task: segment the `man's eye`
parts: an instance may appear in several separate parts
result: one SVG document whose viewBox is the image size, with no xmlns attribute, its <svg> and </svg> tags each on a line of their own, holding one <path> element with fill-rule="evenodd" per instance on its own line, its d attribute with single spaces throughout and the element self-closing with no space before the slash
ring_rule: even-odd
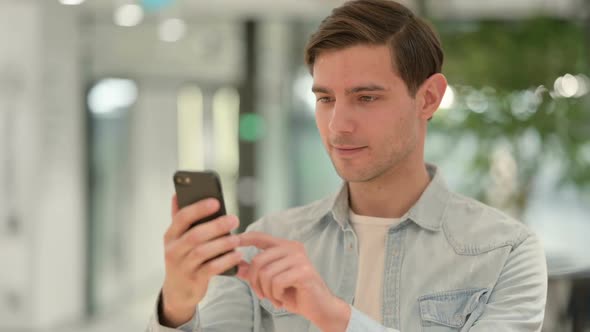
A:
<svg viewBox="0 0 590 332">
<path fill-rule="evenodd" d="M 319 97 L 318 99 L 317 97 L 317 102 L 322 103 L 326 103 L 331 101 L 330 97 Z"/>
<path fill-rule="evenodd" d="M 360 101 L 365 102 L 371 102 L 377 100 L 377 97 L 375 96 L 362 96 L 358 99 L 360 99 Z"/>
</svg>

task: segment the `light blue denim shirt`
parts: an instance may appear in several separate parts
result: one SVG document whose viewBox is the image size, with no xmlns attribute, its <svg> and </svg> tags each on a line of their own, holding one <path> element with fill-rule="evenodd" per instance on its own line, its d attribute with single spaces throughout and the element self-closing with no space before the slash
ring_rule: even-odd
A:
<svg viewBox="0 0 590 332">
<path fill-rule="evenodd" d="M 418 201 L 402 218 L 400 224 L 391 227 L 387 238 L 383 282 L 382 322 L 374 321 L 353 307 L 347 332 L 374 331 L 439 331 L 540 331 L 543 321 L 547 287 L 547 274 L 544 253 L 538 238 L 526 226 L 497 210 L 471 199 L 449 191 L 442 177 L 433 165 L 428 167 L 432 180 Z M 312 263 L 335 295 L 352 305 L 355 292 L 358 263 L 357 238 L 348 221 L 348 190 L 345 184 L 338 194 L 308 205 L 263 218 L 249 226 L 247 231 L 260 231 L 279 237 L 302 242 Z M 212 279 L 206 296 L 192 320 L 177 329 L 165 328 L 158 323 L 157 310 L 150 322 L 148 331 L 166 331 L 281 332 L 320 331 L 303 317 L 276 308 L 267 300 L 259 300 L 246 283 L 236 278 L 219 276 Z M 246 261 L 250 261 L 258 249 L 250 247 L 244 249 Z"/>
</svg>

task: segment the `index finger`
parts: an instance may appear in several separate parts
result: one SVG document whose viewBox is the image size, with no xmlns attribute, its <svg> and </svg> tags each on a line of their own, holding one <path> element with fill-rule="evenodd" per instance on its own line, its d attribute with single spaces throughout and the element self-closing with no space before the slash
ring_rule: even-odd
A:
<svg viewBox="0 0 590 332">
<path fill-rule="evenodd" d="M 259 232 L 247 232 L 239 235 L 240 241 L 240 247 L 245 246 L 254 246 L 260 249 L 267 249 L 274 246 L 278 245 L 280 243 L 280 239 L 277 238 L 265 233 Z"/>
</svg>

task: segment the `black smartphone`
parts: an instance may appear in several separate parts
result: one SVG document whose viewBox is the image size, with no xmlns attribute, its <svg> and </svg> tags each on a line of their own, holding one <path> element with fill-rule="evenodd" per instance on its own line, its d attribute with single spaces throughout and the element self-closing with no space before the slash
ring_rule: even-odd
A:
<svg viewBox="0 0 590 332">
<path fill-rule="evenodd" d="M 182 208 L 201 200 L 209 198 L 214 198 L 218 200 L 220 204 L 219 210 L 215 213 L 209 216 L 194 222 L 191 226 L 191 228 L 199 224 L 211 221 L 226 214 L 225 206 L 222 191 L 221 182 L 217 173 L 213 171 L 186 171 L 180 170 L 174 173 L 173 179 L 178 201 L 178 207 Z M 232 267 L 221 275 L 232 276 L 237 275 L 237 267 Z M 225 234 L 229 235 L 230 233 Z"/>
</svg>

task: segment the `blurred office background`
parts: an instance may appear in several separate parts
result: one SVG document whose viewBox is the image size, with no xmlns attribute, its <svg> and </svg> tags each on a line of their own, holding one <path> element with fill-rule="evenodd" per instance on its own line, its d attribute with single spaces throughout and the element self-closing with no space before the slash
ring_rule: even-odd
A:
<svg viewBox="0 0 590 332">
<path fill-rule="evenodd" d="M 170 222 L 170 199 L 173 193 L 172 174 L 177 169 L 215 169 L 222 176 L 228 210 L 239 215 L 244 226 L 266 213 L 309 202 L 335 191 L 341 183 L 322 147 L 315 126 L 311 81 L 302 60 L 304 42 L 338 0 L 0 0 L 0 331 L 142 331 L 151 315 L 163 276 L 163 234 Z M 590 331 L 590 78 L 590 0 L 405 0 L 405 4 L 433 21 L 441 35 L 446 54 L 444 71 L 450 82 L 442 107 L 431 123 L 426 159 L 440 165 L 452 188 L 507 211 L 532 227 L 544 239 L 551 281 L 544 331 Z"/>
</svg>

